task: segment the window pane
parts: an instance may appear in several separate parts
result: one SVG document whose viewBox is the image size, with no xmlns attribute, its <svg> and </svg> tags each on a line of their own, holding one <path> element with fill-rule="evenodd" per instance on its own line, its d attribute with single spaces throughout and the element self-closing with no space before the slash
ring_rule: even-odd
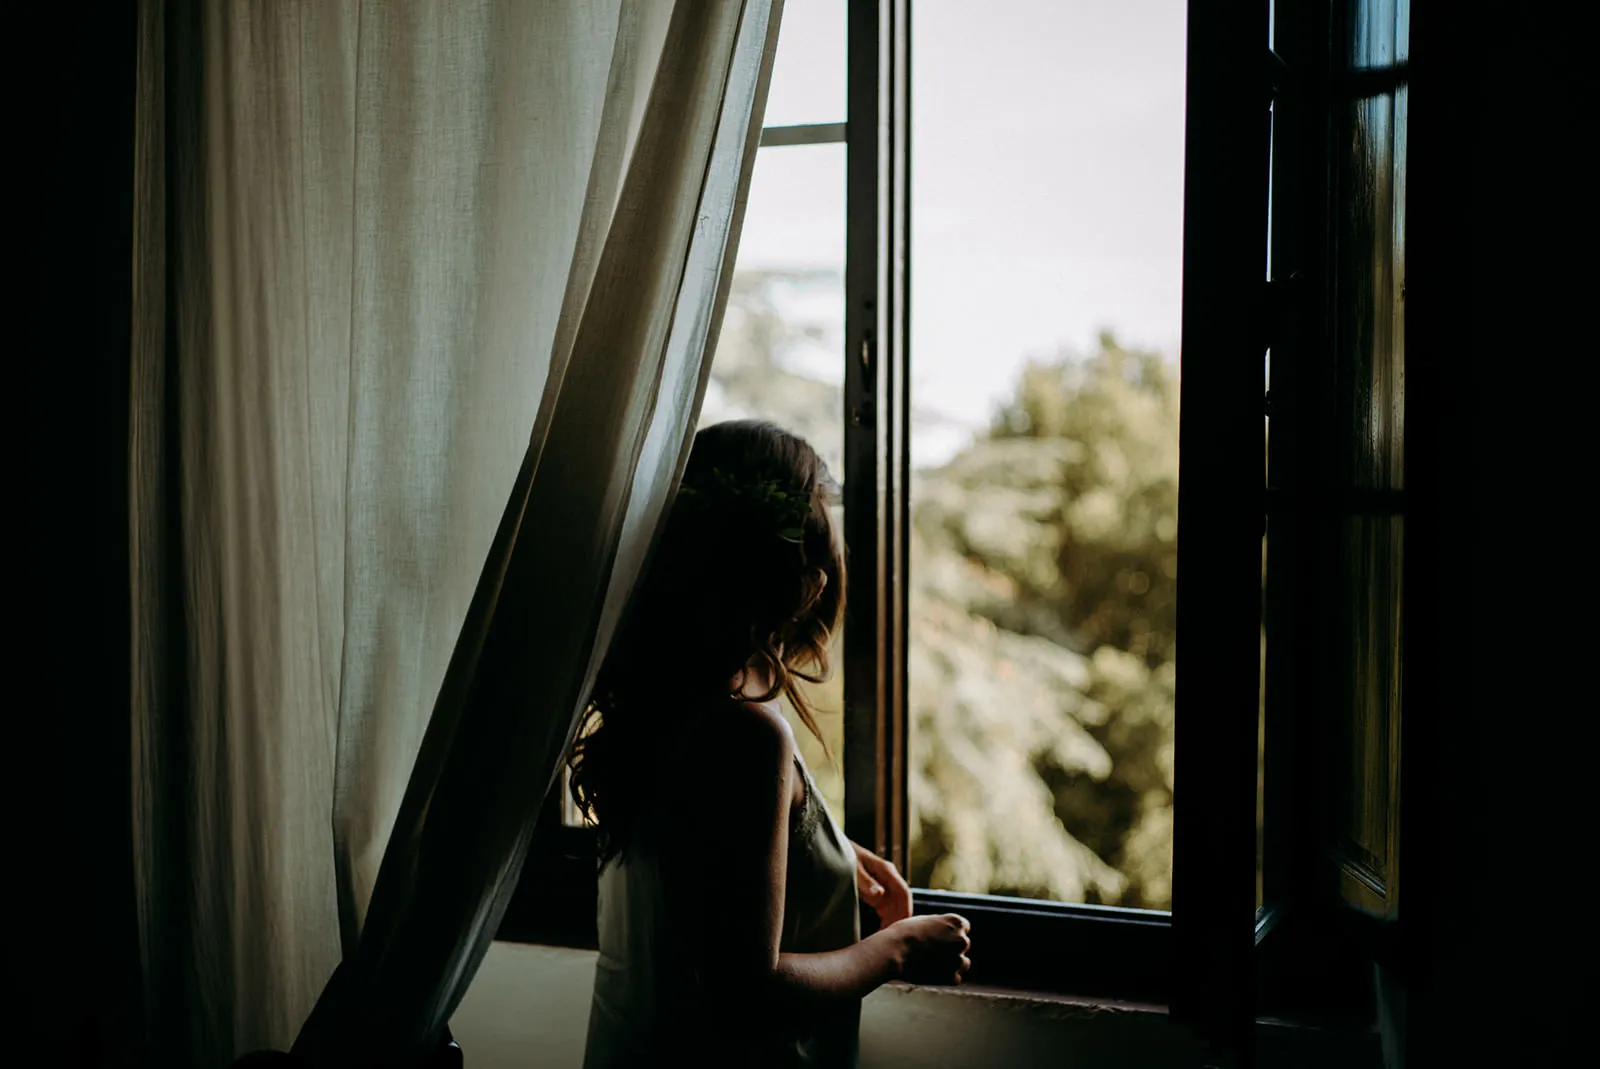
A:
<svg viewBox="0 0 1600 1069">
<path fill-rule="evenodd" d="M 846 117 L 846 0 L 794 0 L 784 6 L 767 107 L 763 122 L 765 126 L 844 122 Z"/>
<path fill-rule="evenodd" d="M 1350 66 L 1356 69 L 1382 67 L 1407 60 L 1409 53 L 1409 0 L 1350 0 L 1348 13 Z"/>
<path fill-rule="evenodd" d="M 1178 414 L 1186 10 L 1182 0 L 968 3 L 921 0 L 913 24 L 912 286 L 911 309 L 913 512 L 909 670 L 913 883 L 943 889 L 1164 908 L 1170 904 Z"/>
<path fill-rule="evenodd" d="M 771 148 L 759 150 L 728 303 L 700 421 L 701 426 L 727 419 L 750 417 L 768 419 L 807 438 L 838 480 L 843 479 L 842 373 L 845 150 L 843 144 Z M 837 660 L 843 643 L 835 635 L 835 678 L 809 690 L 826 749 L 788 709 L 799 745 L 822 793 L 839 818 L 843 813 L 842 746 L 843 732 L 842 667 Z M 835 526 L 842 536 L 843 509 L 834 509 Z"/>
<path fill-rule="evenodd" d="M 1340 609 L 1344 693 L 1338 696 L 1347 715 L 1340 718 L 1337 756 L 1342 773 L 1336 781 L 1336 842 L 1348 870 L 1379 896 L 1386 896 L 1390 879 L 1392 784 L 1397 768 L 1401 670 L 1402 591 L 1400 569 L 1403 547 L 1403 517 L 1357 517 L 1343 521 L 1340 588 L 1345 594 Z M 1366 894 L 1358 896 L 1357 904 L 1366 904 Z"/>
<path fill-rule="evenodd" d="M 1341 228 L 1339 233 L 1337 313 L 1341 355 L 1348 365 L 1346 476 L 1352 486 L 1364 489 L 1397 489 L 1403 486 L 1404 347 L 1403 324 L 1405 89 L 1399 92 L 1351 102 L 1348 123 L 1348 152 L 1341 170 Z"/>
<path fill-rule="evenodd" d="M 1260 631 L 1257 740 L 1256 823 L 1256 909 L 1260 909 L 1266 904 L 1265 889 L 1266 770 L 1267 692 L 1267 655 L 1269 606 L 1267 600 L 1267 568 L 1268 538 L 1264 535 L 1262 541 L 1262 577 L 1263 587 L 1262 624 Z"/>
<path fill-rule="evenodd" d="M 1407 119 L 1408 91 L 1403 85 L 1393 92 L 1350 102 L 1343 116 L 1335 191 L 1337 218 L 1335 258 L 1336 355 L 1341 407 L 1337 446 L 1341 481 L 1361 510 L 1363 499 L 1373 501 L 1372 514 L 1347 515 L 1339 525 L 1339 603 L 1335 615 L 1333 724 L 1334 846 L 1341 859 L 1341 894 L 1353 905 L 1381 916 L 1394 916 L 1398 841 L 1393 831 L 1400 753 L 1403 593 L 1403 516 L 1384 513 L 1403 506 L 1405 455 L 1405 357 L 1404 334 Z M 1349 62 L 1356 67 L 1387 63 L 1405 55 L 1409 4 L 1404 0 L 1381 3 L 1364 0 L 1352 4 Z"/>
</svg>

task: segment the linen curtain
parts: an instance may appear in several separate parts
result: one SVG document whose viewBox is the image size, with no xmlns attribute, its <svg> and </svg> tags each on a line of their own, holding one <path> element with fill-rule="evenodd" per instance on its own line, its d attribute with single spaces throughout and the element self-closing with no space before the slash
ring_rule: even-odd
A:
<svg viewBox="0 0 1600 1069">
<path fill-rule="evenodd" d="M 140 11 L 130 498 L 132 532 L 134 832 L 144 1005 L 150 1050 L 166 1064 L 219 1065 L 245 1050 L 290 1045 L 315 1061 L 404 1061 L 432 1044 L 472 978 L 518 877 L 532 824 L 681 468 L 719 322 L 776 39 L 781 0 L 455 0 L 446 4 L 209 2 L 181 5 L 145 0 Z"/>
</svg>

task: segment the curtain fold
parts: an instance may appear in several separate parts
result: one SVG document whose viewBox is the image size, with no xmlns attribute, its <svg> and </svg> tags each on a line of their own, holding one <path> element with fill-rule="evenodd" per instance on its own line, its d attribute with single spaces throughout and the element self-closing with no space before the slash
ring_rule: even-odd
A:
<svg viewBox="0 0 1600 1069">
<path fill-rule="evenodd" d="M 780 15 L 776 0 L 592 0 L 169 5 L 141 4 L 131 471 L 136 861 L 150 1048 L 168 1064 L 216 1065 L 247 1049 L 288 1045 L 322 1063 L 409 1059 L 435 1041 L 485 952 L 520 870 L 532 824 L 685 456 L 726 289 Z"/>
</svg>

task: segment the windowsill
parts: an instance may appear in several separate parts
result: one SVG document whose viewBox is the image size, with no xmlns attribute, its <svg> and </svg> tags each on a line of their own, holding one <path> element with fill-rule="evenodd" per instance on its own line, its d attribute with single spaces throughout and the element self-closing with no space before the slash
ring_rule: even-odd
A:
<svg viewBox="0 0 1600 1069">
<path fill-rule="evenodd" d="M 863 1066 L 869 1069 L 987 1069 L 998 1064 L 1018 1069 L 1040 1069 L 1069 1062 L 1084 1069 L 1136 1069 L 1197 1064 L 1203 1052 L 1190 1031 L 1173 1021 L 1163 1005 L 978 985 L 944 986 L 891 983 L 867 998 L 862 1015 Z M 595 952 L 495 941 L 450 1025 L 472 1064 L 486 1067 L 520 1065 L 579 1066 L 583 1062 L 595 966 Z M 1256 1031 L 1257 1063 L 1263 1069 L 1378 1069 L 1381 1063 L 1374 1034 L 1293 1027 L 1264 1021 Z"/>
<path fill-rule="evenodd" d="M 905 993 L 923 993 L 993 1004 L 999 1009 L 1022 1008 L 1041 1010 L 1055 1017 L 1093 1017 L 1106 1014 L 1144 1014 L 1165 1016 L 1169 1013 L 1164 1005 L 983 985 L 921 985 L 895 981 L 885 985 L 884 990 Z"/>
<path fill-rule="evenodd" d="M 1165 1018 L 1170 1016 L 1169 1008 L 1162 1004 L 1073 995 L 986 985 L 923 985 L 894 981 L 884 985 L 883 990 L 906 995 L 932 995 L 967 1000 L 1001 1010 L 1013 1009 L 1039 1013 L 1052 1019 L 1087 1019 L 1109 1016 L 1145 1016 Z M 1259 1032 L 1282 1034 L 1335 1034 L 1349 1036 L 1376 1035 L 1375 1024 L 1334 1023 L 1277 1016 L 1260 1016 L 1255 1023 Z"/>
</svg>

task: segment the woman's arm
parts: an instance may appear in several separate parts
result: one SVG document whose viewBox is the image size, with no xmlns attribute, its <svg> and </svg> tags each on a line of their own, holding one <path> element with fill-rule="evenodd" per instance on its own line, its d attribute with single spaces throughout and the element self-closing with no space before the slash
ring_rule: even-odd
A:
<svg viewBox="0 0 1600 1069">
<path fill-rule="evenodd" d="M 797 972 L 782 959 L 799 957 L 779 954 L 783 923 L 790 815 L 799 786 L 795 764 L 795 745 L 791 729 L 778 711 L 770 706 L 745 701 L 722 719 L 707 749 L 708 770 L 717 783 L 715 812 L 705 814 L 721 847 L 715 876 L 722 883 L 712 898 L 718 905 L 704 935 L 705 983 L 736 1003 L 766 1002 L 774 995 L 804 991 L 819 979 L 814 969 L 801 962 Z M 858 986 L 885 969 L 886 962 L 870 963 L 858 956 L 849 972 Z M 826 972 L 837 979 L 843 972 L 838 966 Z"/>
<path fill-rule="evenodd" d="M 786 1002 L 861 998 L 883 984 L 904 975 L 906 960 L 905 939 L 892 929 L 884 929 L 849 947 L 837 951 L 822 953 L 785 953 L 780 955 L 774 979 Z"/>
<path fill-rule="evenodd" d="M 711 745 L 709 770 L 720 786 L 714 818 L 722 849 L 716 930 L 705 933 L 706 982 L 716 993 L 755 1014 L 799 1001 L 859 998 L 889 980 L 907 976 L 931 982 L 957 983 L 966 966 L 966 921 L 952 915 L 910 918 L 889 926 L 850 947 L 823 954 L 780 954 L 791 809 L 800 790 L 795 763 L 795 744 L 789 726 L 775 708 L 747 703 L 726 718 L 726 726 Z"/>
</svg>

